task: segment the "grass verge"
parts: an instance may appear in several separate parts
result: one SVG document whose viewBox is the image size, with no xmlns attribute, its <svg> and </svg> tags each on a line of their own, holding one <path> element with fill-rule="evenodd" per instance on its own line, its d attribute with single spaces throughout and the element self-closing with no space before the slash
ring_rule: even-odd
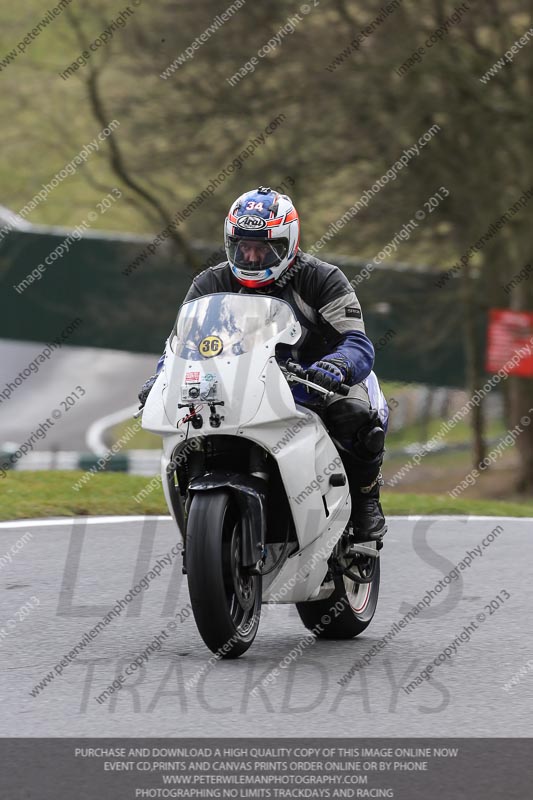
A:
<svg viewBox="0 0 533 800">
<path fill-rule="evenodd" d="M 140 502 L 135 502 L 134 498 L 152 479 L 148 477 L 130 475 L 125 473 L 103 472 L 93 475 L 90 480 L 77 491 L 72 488 L 75 483 L 85 473 L 78 471 L 18 471 L 8 472 L 6 478 L 0 482 L 0 520 L 62 516 L 164 514 L 168 513 L 160 484 Z"/>
<path fill-rule="evenodd" d="M 127 451 L 130 450 L 142 449 L 161 450 L 162 437 L 140 428 L 128 440 L 125 444 L 121 446 L 121 450 Z M 109 446 L 118 441 L 124 435 L 128 433 L 128 429 L 132 427 L 132 419 L 127 419 L 107 431 L 105 437 L 106 442 Z"/>
<path fill-rule="evenodd" d="M 96 515 L 152 515 L 168 513 L 160 484 L 138 503 L 133 498 L 150 483 L 150 478 L 122 473 L 98 473 L 77 492 L 71 488 L 83 473 L 79 471 L 15 471 L 8 473 L 6 478 L 0 482 L 0 519 L 7 520 L 50 517 Z M 383 499 L 384 512 L 388 515 L 430 515 L 437 514 L 533 517 L 533 501 L 523 502 L 461 498 L 454 501 L 445 495 L 427 494 L 411 494 L 384 492 Z"/>
</svg>

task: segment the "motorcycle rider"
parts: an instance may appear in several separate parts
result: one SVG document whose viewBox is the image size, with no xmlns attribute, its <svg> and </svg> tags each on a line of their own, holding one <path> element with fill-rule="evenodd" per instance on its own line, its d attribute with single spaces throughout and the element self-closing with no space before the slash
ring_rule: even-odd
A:
<svg viewBox="0 0 533 800">
<path fill-rule="evenodd" d="M 351 386 L 349 396 L 329 398 L 324 407 L 319 407 L 320 398 L 301 384 L 292 385 L 296 402 L 312 406 L 321 415 L 340 452 L 348 477 L 352 503 L 352 519 L 355 542 L 375 540 L 379 543 L 387 529 L 379 498 L 382 482 L 380 470 L 383 461 L 386 417 L 382 420 L 376 409 L 376 393 L 384 400 L 372 370 L 374 359 L 374 347 L 366 335 L 361 308 L 352 286 L 339 268 L 299 250 L 300 228 L 299 217 L 290 198 L 267 187 L 259 187 L 240 196 L 232 205 L 225 221 L 224 238 L 227 260 L 205 270 L 195 277 L 184 302 L 216 292 L 264 293 L 283 299 L 290 304 L 302 328 L 302 336 L 294 347 L 280 346 L 278 356 L 294 359 L 306 369 L 307 379 L 333 392 L 342 382 Z M 163 355 L 158 363 L 156 374 L 143 385 L 138 397 L 143 406 L 165 360 Z M 375 403 L 370 402 L 369 387 Z"/>
</svg>

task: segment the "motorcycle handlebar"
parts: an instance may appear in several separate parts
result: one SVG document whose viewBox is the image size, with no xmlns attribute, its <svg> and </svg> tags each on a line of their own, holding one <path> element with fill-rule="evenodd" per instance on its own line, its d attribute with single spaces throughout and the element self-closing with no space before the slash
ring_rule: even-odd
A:
<svg viewBox="0 0 533 800">
<path fill-rule="evenodd" d="M 341 395 L 345 397 L 346 396 L 348 396 L 351 387 L 349 385 L 345 384 L 341 384 L 338 389 L 336 393 Z"/>
<path fill-rule="evenodd" d="M 285 362 L 285 367 L 289 373 L 293 374 L 297 377 L 304 379 L 306 378 L 306 373 L 304 369 L 301 365 L 293 361 L 289 360 Z M 334 392 L 332 391 L 333 394 L 338 394 L 342 396 L 347 396 L 349 393 L 351 387 L 346 384 L 340 384 Z"/>
</svg>

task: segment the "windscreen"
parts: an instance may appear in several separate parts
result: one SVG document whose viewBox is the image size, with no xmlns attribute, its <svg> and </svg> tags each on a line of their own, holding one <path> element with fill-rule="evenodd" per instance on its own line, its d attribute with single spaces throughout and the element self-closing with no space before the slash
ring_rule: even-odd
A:
<svg viewBox="0 0 533 800">
<path fill-rule="evenodd" d="M 184 304 L 180 309 L 171 341 L 171 348 L 176 355 L 185 359 L 196 361 L 219 355 L 229 357 L 239 356 L 263 345 L 271 339 L 296 323 L 293 311 L 285 301 L 263 295 L 229 294 L 220 293 L 204 296 Z"/>
</svg>

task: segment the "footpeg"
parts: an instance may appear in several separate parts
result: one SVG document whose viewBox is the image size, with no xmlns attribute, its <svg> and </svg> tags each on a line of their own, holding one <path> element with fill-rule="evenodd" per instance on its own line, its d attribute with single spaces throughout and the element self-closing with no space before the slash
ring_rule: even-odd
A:
<svg viewBox="0 0 533 800">
<path fill-rule="evenodd" d="M 388 526 L 386 525 L 380 530 L 376 532 L 367 534 L 367 536 L 359 541 L 357 541 L 357 531 L 352 531 L 351 537 L 355 539 L 354 546 L 367 545 L 368 543 L 375 542 L 377 543 L 378 549 L 381 549 L 383 545 L 383 538 L 388 530 Z"/>
<path fill-rule="evenodd" d="M 347 549 L 346 554 L 349 557 L 355 557 L 361 555 L 368 557 L 377 558 L 379 554 L 378 550 L 371 546 L 366 544 L 357 543 L 352 545 Z"/>
</svg>

